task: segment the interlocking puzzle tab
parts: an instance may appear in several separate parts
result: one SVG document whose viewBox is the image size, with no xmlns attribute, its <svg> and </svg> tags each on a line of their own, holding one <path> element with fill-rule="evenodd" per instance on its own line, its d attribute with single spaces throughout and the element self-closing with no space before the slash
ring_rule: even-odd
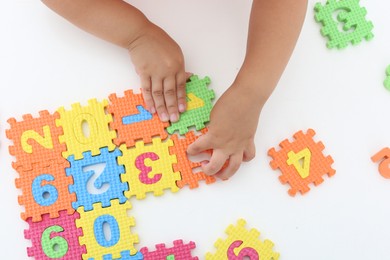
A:
<svg viewBox="0 0 390 260">
<path fill-rule="evenodd" d="M 63 159 L 61 155 L 66 149 L 65 145 L 59 142 L 58 137 L 64 133 L 61 128 L 56 126 L 55 121 L 61 116 L 57 113 L 51 114 L 47 111 L 39 111 L 39 118 L 33 118 L 31 114 L 23 115 L 23 120 L 18 123 L 14 117 L 7 120 L 11 127 L 6 132 L 7 138 L 13 141 L 13 145 L 9 147 L 9 153 L 16 158 L 16 162 L 13 163 L 13 167 L 17 170 L 20 166 L 23 171 L 31 170 L 35 164 L 39 167 L 46 167 L 52 164 L 59 163 L 59 164 L 63 163 Z"/>
<path fill-rule="evenodd" d="M 335 174 L 335 170 L 332 168 L 333 160 L 331 156 L 325 157 L 322 152 L 324 148 L 324 146 L 322 142 L 315 143 L 313 139 L 315 131 L 309 128 L 306 134 L 301 131 L 294 134 L 294 139 L 293 143 L 286 139 L 280 143 L 281 150 L 277 151 L 273 148 L 269 149 L 268 154 L 273 158 L 269 165 L 275 170 L 279 168 L 282 174 L 278 179 L 284 184 L 289 183 L 290 187 L 288 192 L 292 197 L 299 191 L 302 195 L 310 190 L 309 184 L 313 183 L 317 186 L 323 182 L 322 176 L 326 174 L 330 177 Z"/>
<path fill-rule="evenodd" d="M 125 96 L 120 98 L 113 94 L 108 97 L 111 103 L 108 107 L 108 111 L 113 115 L 113 120 L 110 124 L 111 128 L 117 131 L 117 138 L 114 139 L 114 143 L 118 146 L 125 143 L 127 147 L 131 147 L 135 145 L 135 141 L 142 140 L 146 143 L 152 143 L 152 137 L 159 137 L 163 140 L 167 138 L 167 134 L 165 128 L 169 126 L 169 123 L 160 121 L 157 114 L 153 115 L 145 109 L 146 105 L 141 94 L 134 94 L 132 90 L 125 91 Z"/>
<path fill-rule="evenodd" d="M 111 206 L 105 208 L 101 206 L 101 203 L 97 203 L 93 205 L 93 210 L 85 212 L 82 206 L 76 211 L 80 213 L 80 218 L 76 220 L 76 226 L 83 229 L 83 235 L 79 239 L 81 245 L 85 245 L 87 253 L 83 255 L 83 259 L 105 259 L 120 258 L 123 252 L 130 251 L 130 255 L 135 255 L 137 251 L 134 246 L 134 244 L 139 242 L 137 235 L 131 233 L 130 228 L 135 225 L 134 218 L 128 216 L 127 211 L 131 209 L 131 205 L 128 201 L 121 205 L 118 200 L 111 200 Z M 110 229 L 111 237 L 107 238 L 104 233 L 103 227 L 107 223 Z"/>
<path fill-rule="evenodd" d="M 315 12 L 315 20 L 322 24 L 321 34 L 329 39 L 327 45 L 328 48 L 332 48 L 336 47 L 340 49 L 347 47 L 348 43 L 355 45 L 361 42 L 362 39 L 371 40 L 374 36 L 372 32 L 373 26 L 372 22 L 366 20 L 366 16 L 367 12 L 365 8 L 360 6 L 359 0 L 327 0 L 326 4 L 317 3 L 314 8 Z M 342 31 L 338 30 L 341 24 L 343 24 Z M 336 15 L 337 21 L 334 20 L 334 15 Z"/>
<path fill-rule="evenodd" d="M 29 229 L 25 231 L 25 238 L 31 240 L 32 244 L 32 247 L 27 248 L 28 256 L 33 257 L 36 259 L 60 259 L 70 260 L 81 259 L 82 254 L 86 253 L 85 247 L 79 245 L 78 238 L 83 235 L 82 229 L 76 227 L 75 221 L 81 216 L 76 212 L 69 216 L 66 211 L 59 211 L 59 217 L 55 218 L 51 218 L 46 214 L 42 216 L 42 222 L 32 222 L 30 218 L 27 221 L 29 225 Z"/>
<path fill-rule="evenodd" d="M 177 130 L 179 131 L 180 135 L 182 135 L 188 132 L 190 127 L 195 126 L 196 130 L 200 130 L 205 128 L 205 123 L 209 122 L 210 118 L 210 114 L 212 107 L 212 101 L 215 96 L 214 91 L 209 89 L 208 86 L 211 82 L 209 77 L 205 77 L 204 79 L 199 79 L 199 77 L 195 75 L 192 75 L 186 85 L 187 99 L 187 110 L 180 115 L 180 121 L 173 123 L 167 128 L 168 134 L 173 134 Z"/>
<path fill-rule="evenodd" d="M 196 247 L 195 243 L 191 241 L 187 244 L 183 244 L 183 240 L 176 240 L 173 242 L 174 246 L 173 247 L 167 248 L 165 244 L 156 244 L 156 251 L 151 251 L 146 247 L 141 248 L 140 252 L 142 253 L 145 260 L 167 260 L 171 259 L 172 260 L 198 260 L 198 257 L 193 257 L 191 251 Z"/>
<path fill-rule="evenodd" d="M 273 242 L 269 240 L 265 240 L 264 242 L 259 239 L 260 232 L 255 229 L 249 230 L 245 228 L 246 222 L 244 219 L 239 219 L 236 226 L 230 225 L 225 231 L 228 236 L 226 240 L 218 239 L 214 244 L 218 251 L 214 254 L 208 253 L 206 255 L 206 260 L 235 260 L 244 259 L 244 257 L 248 257 L 252 260 L 275 260 L 279 259 L 279 253 L 273 252 Z"/>
<path fill-rule="evenodd" d="M 390 64 L 388 67 L 387 65 L 386 72 L 386 77 L 383 83 L 386 89 L 389 90 L 390 90 Z"/>
<path fill-rule="evenodd" d="M 386 148 L 384 148 L 373 156 L 372 155 L 371 159 L 374 163 L 379 162 L 379 166 L 378 169 L 381 175 L 385 178 L 389 179 L 390 177 L 390 170 L 389 166 L 390 164 L 390 150 L 387 146 Z"/>
<path fill-rule="evenodd" d="M 173 172 L 173 164 L 177 163 L 176 156 L 169 153 L 169 147 L 173 146 L 173 141 L 169 139 L 165 142 L 161 142 L 161 138 L 153 138 L 152 144 L 146 145 L 141 141 L 136 142 L 135 148 L 127 149 L 125 145 L 120 146 L 123 155 L 118 158 L 118 163 L 125 166 L 126 173 L 121 176 L 123 182 L 128 182 L 129 186 L 129 191 L 125 192 L 126 197 L 130 198 L 135 195 L 137 199 L 141 199 L 145 198 L 147 192 L 153 192 L 155 196 L 159 196 L 163 194 L 164 189 L 170 188 L 172 192 L 177 192 L 179 189 L 175 182 L 181 179 L 179 172 Z"/>
<path fill-rule="evenodd" d="M 72 105 L 72 109 L 67 111 L 64 107 L 58 109 L 60 116 L 56 121 L 57 126 L 63 127 L 64 134 L 59 137 L 61 143 L 66 143 L 67 150 L 63 152 L 63 157 L 68 159 L 68 156 L 74 155 L 74 159 L 78 160 L 82 158 L 82 153 L 86 151 L 91 151 L 92 156 L 100 153 L 100 148 L 107 147 L 111 151 L 115 149 L 115 146 L 113 140 L 116 136 L 115 131 L 109 129 L 108 125 L 112 120 L 111 114 L 107 114 L 105 110 L 108 105 L 108 101 L 99 102 L 95 99 L 88 100 L 88 106 L 82 107 L 79 103 L 75 103 Z M 87 137 L 82 128 L 85 123 L 89 129 L 89 134 Z"/>
</svg>

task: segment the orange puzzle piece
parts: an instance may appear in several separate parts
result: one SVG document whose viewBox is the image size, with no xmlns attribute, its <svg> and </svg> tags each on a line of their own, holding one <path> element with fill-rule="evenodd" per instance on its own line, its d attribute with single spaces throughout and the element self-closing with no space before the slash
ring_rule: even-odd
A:
<svg viewBox="0 0 390 260">
<path fill-rule="evenodd" d="M 277 151 L 273 147 L 268 151 L 268 155 L 274 159 L 270 162 L 270 165 L 275 171 L 278 167 L 283 174 L 278 179 L 284 184 L 288 183 L 291 187 L 288 192 L 292 197 L 299 191 L 302 195 L 310 190 L 309 184 L 313 183 L 317 186 L 323 182 L 322 176 L 326 174 L 330 177 L 335 174 L 335 170 L 331 167 L 333 160 L 331 156 L 325 157 L 322 152 L 324 148 L 324 146 L 322 142 L 315 143 L 313 139 L 315 131 L 309 128 L 305 135 L 301 130 L 293 135 L 295 139 L 292 143 L 286 139 L 280 143 L 281 150 Z"/>
<path fill-rule="evenodd" d="M 152 143 L 152 137 L 159 137 L 163 140 L 167 138 L 168 135 L 164 128 L 170 125 L 169 123 L 160 121 L 157 114 L 152 115 L 151 113 L 146 110 L 146 105 L 142 97 L 142 94 L 134 94 L 132 90 L 127 90 L 124 97 L 118 97 L 114 94 L 109 95 L 110 105 L 108 106 L 108 110 L 113 116 L 113 120 L 109 126 L 117 132 L 117 138 L 114 139 L 114 143 L 118 146 L 125 143 L 127 148 L 134 146 L 136 141 L 141 140 L 145 143 Z"/>
</svg>

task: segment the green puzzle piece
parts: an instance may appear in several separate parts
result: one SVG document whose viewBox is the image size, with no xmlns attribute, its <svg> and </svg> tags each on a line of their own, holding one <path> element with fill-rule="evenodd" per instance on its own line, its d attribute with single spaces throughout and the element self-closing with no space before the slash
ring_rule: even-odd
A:
<svg viewBox="0 0 390 260">
<path fill-rule="evenodd" d="M 386 69 L 386 77 L 384 81 L 384 85 L 387 90 L 390 90 L 390 64 Z"/>
<path fill-rule="evenodd" d="M 175 256 L 174 255 L 170 255 L 166 257 L 166 260 L 175 260 Z"/>
<path fill-rule="evenodd" d="M 211 100 L 214 99 L 215 95 L 213 90 L 208 89 L 208 86 L 211 82 L 209 77 L 205 77 L 204 79 L 199 79 L 199 77 L 195 75 L 190 77 L 190 81 L 186 83 L 187 103 L 187 110 L 181 114 L 178 122 L 173 123 L 167 128 L 168 134 L 173 134 L 178 129 L 180 136 L 188 132 L 190 127 L 195 126 L 196 130 L 200 130 L 205 128 L 205 123 L 209 122 L 210 118 L 210 113 L 212 108 L 212 104 Z"/>
<path fill-rule="evenodd" d="M 336 47 L 339 49 L 347 47 L 350 42 L 354 45 L 361 43 L 362 39 L 371 40 L 374 36 L 372 33 L 373 26 L 372 22 L 366 20 L 365 15 L 366 17 L 367 12 L 365 8 L 359 5 L 359 0 L 328 0 L 325 5 L 317 2 L 314 8 L 315 12 L 315 20 L 322 24 L 321 34 L 329 39 L 327 46 L 330 49 Z M 337 15 L 337 21 L 333 20 L 333 15 Z M 341 32 L 339 29 L 339 24 L 343 24 Z"/>
</svg>

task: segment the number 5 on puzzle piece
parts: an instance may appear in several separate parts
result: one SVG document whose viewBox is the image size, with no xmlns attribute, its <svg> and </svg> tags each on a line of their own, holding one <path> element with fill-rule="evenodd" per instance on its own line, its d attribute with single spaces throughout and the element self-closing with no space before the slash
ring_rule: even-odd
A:
<svg viewBox="0 0 390 260">
<path fill-rule="evenodd" d="M 211 99 L 212 101 L 215 96 L 214 91 L 207 88 L 210 83 L 210 78 L 206 77 L 203 79 L 199 79 L 196 75 L 190 76 L 190 81 L 186 83 L 187 101 L 187 110 L 181 114 L 178 122 L 173 123 L 167 128 L 168 134 L 172 134 L 178 129 L 180 136 L 188 132 L 190 127 L 195 126 L 196 130 L 200 130 L 205 127 L 205 123 L 209 122 L 210 118 L 210 114 L 212 107 Z"/>
<path fill-rule="evenodd" d="M 162 195 L 164 189 L 170 188 L 172 192 L 176 192 L 180 189 L 176 185 L 176 181 L 180 180 L 180 172 L 173 172 L 173 164 L 177 163 L 176 155 L 170 155 L 169 148 L 174 145 L 171 139 L 163 143 L 160 138 L 153 138 L 151 145 L 144 145 L 142 141 L 136 142 L 135 147 L 128 149 L 124 144 L 120 148 L 123 155 L 118 158 L 118 163 L 125 166 L 126 173 L 121 176 L 123 182 L 128 182 L 130 191 L 125 192 L 126 197 L 130 198 L 130 197 L 135 195 L 137 199 L 141 199 L 145 198 L 147 192 L 152 192 L 157 196 Z"/>
<path fill-rule="evenodd" d="M 112 114 L 113 120 L 110 124 L 111 128 L 117 131 L 117 136 L 114 140 L 114 143 L 118 146 L 125 143 L 127 147 L 132 147 L 137 140 L 142 140 L 146 143 L 152 143 L 152 137 L 160 137 L 163 141 L 168 136 L 165 130 L 169 123 L 165 122 L 161 122 L 156 114 L 153 115 L 145 109 L 146 105 L 141 94 L 134 94 L 132 90 L 127 90 L 124 97 L 117 97 L 116 94 L 112 94 L 108 97 L 111 103 L 108 107 L 108 111 Z"/>
<path fill-rule="evenodd" d="M 379 166 L 378 168 L 381 175 L 385 178 L 390 178 L 390 167 L 389 169 L 390 161 L 390 149 L 388 148 L 383 148 L 383 149 L 373 156 L 371 158 L 374 163 L 379 162 Z"/>
<path fill-rule="evenodd" d="M 315 143 L 313 139 L 315 134 L 314 130 L 310 129 L 304 135 L 302 131 L 300 131 L 294 134 L 295 141 L 290 142 L 286 139 L 280 143 L 281 150 L 277 151 L 272 147 L 267 154 L 273 158 L 269 165 L 275 170 L 279 168 L 282 174 L 279 178 L 283 184 L 288 183 L 291 187 L 288 192 L 292 197 L 299 191 L 302 195 L 310 190 L 309 185 L 311 183 L 318 185 L 323 182 L 322 176 L 326 174 L 330 177 L 335 174 L 335 170 L 331 166 L 334 160 L 329 156 L 325 157 L 322 152 L 324 148 L 322 142 Z"/>
<path fill-rule="evenodd" d="M 34 118 L 29 114 L 23 116 L 23 121 L 18 122 L 13 118 L 9 118 L 10 129 L 6 131 L 7 138 L 13 141 L 13 145 L 8 148 L 11 155 L 15 156 L 16 160 L 13 164 L 14 169 L 18 169 L 20 166 L 23 171 L 32 170 L 35 164 L 39 167 L 46 167 L 54 163 L 60 163 L 63 161 L 62 152 L 66 150 L 65 144 L 60 144 L 58 138 L 63 132 L 61 128 L 56 126 L 55 120 L 59 118 L 59 113 L 50 114 L 48 111 L 41 111 L 38 118 Z"/>
</svg>

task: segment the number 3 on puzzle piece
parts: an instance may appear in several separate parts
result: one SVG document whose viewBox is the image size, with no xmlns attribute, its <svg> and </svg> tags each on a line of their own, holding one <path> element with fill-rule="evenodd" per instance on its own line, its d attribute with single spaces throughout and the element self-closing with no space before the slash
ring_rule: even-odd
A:
<svg viewBox="0 0 390 260">
<path fill-rule="evenodd" d="M 288 152 L 288 157 L 287 164 L 289 165 L 293 165 L 302 179 L 304 179 L 308 177 L 310 172 L 310 168 L 311 154 L 310 149 L 306 148 L 300 151 L 301 152 L 296 153 L 293 151 Z"/>
</svg>

